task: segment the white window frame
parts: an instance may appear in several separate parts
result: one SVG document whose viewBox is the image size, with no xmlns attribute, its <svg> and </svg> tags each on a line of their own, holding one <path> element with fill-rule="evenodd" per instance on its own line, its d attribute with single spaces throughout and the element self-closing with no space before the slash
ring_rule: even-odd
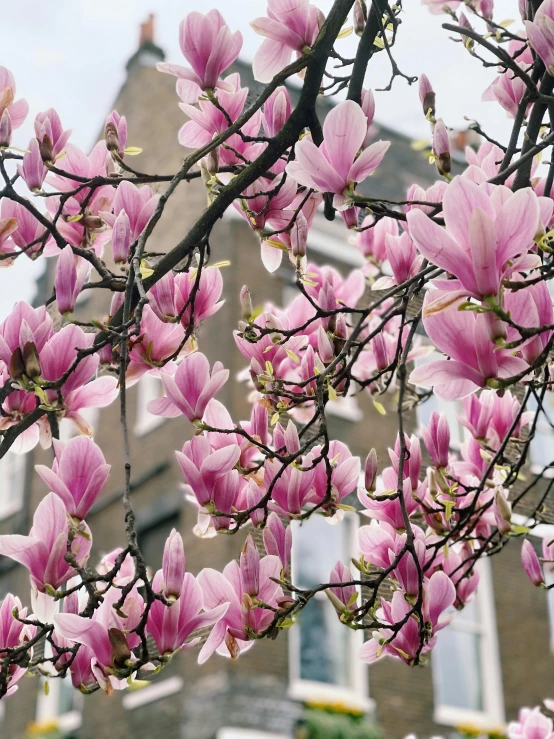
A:
<svg viewBox="0 0 554 739">
<path fill-rule="evenodd" d="M 478 632 L 480 636 L 480 651 L 484 709 L 480 711 L 435 703 L 433 719 L 435 723 L 448 726 L 471 725 L 483 730 L 499 729 L 505 725 L 505 717 L 500 660 L 492 579 L 490 561 L 483 557 L 476 565 L 480 575 L 480 580 L 477 593 L 481 626 Z M 460 621 L 455 628 L 469 630 L 475 633 L 475 627 Z M 435 697 L 436 695 L 436 681 L 438 677 L 438 669 L 432 667 Z M 435 660 L 431 652 L 432 664 Z"/>
<path fill-rule="evenodd" d="M 16 454 L 12 451 L 8 450 L 6 454 L 0 461 L 0 520 L 8 518 L 20 511 L 23 505 L 26 479 L 26 468 L 27 454 Z M 13 490 L 10 491 L 9 500 L 6 494 L 8 485 L 15 487 L 15 495 Z"/>
<path fill-rule="evenodd" d="M 370 712 L 374 710 L 375 702 L 369 697 L 368 674 L 367 665 L 360 659 L 359 652 L 364 643 L 363 630 L 348 630 L 349 640 L 349 657 L 350 683 L 349 687 L 301 679 L 300 648 L 300 628 L 297 626 L 290 629 L 288 633 L 289 685 L 288 696 L 293 699 L 304 702 L 314 702 L 332 705 L 338 703 L 345 705 L 355 710 Z M 357 513 L 346 513 L 343 521 L 338 525 L 350 527 L 351 556 L 356 556 L 358 552 L 357 545 L 357 532 L 359 525 L 359 518 Z M 293 550 L 291 562 L 292 582 L 295 578 L 294 545 L 294 531 L 293 533 Z M 322 592 L 313 597 L 320 597 L 327 600 L 326 593 Z M 333 608 L 329 601 L 329 607 Z"/>
<path fill-rule="evenodd" d="M 184 687 L 184 681 L 182 677 L 178 676 L 173 676 L 164 680 L 156 682 L 132 692 L 126 692 L 122 698 L 122 704 L 125 710 L 132 710 L 138 707 L 152 703 L 180 692 Z"/>
<path fill-rule="evenodd" d="M 165 417 L 152 414 L 147 410 L 147 404 L 152 400 L 163 396 L 163 387 L 161 379 L 146 372 L 138 381 L 136 391 L 136 412 L 134 430 L 134 434 L 138 437 L 142 437 L 165 422 Z M 158 391 L 154 394 L 154 387 Z"/>
<path fill-rule="evenodd" d="M 537 456 L 537 442 L 542 438 L 546 443 L 551 445 L 554 440 L 554 430 L 548 422 L 548 418 L 553 414 L 547 407 L 546 402 L 549 398 L 551 403 L 554 398 L 554 393 L 548 390 L 542 404 L 545 411 L 540 411 L 535 430 L 534 438 L 531 442 L 529 452 L 530 469 L 533 474 L 542 474 L 546 478 L 550 478 L 554 477 L 554 466 L 546 469 L 545 466 L 551 462 L 554 462 L 554 457 L 543 462 L 537 460 L 532 458 Z M 539 407 L 531 394 L 528 405 L 529 410 L 537 412 Z"/>
</svg>

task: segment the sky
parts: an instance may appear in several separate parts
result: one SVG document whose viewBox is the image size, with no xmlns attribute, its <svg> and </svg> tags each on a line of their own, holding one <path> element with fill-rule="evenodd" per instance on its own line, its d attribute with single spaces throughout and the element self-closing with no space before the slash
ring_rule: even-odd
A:
<svg viewBox="0 0 554 739">
<path fill-rule="evenodd" d="M 73 130 L 71 141 L 85 150 L 90 149 L 125 77 L 125 64 L 137 47 L 140 23 L 153 11 L 156 17 L 156 43 L 165 50 L 167 62 L 184 63 L 178 44 L 178 23 L 189 11 L 218 7 L 233 30 L 240 30 L 245 38 L 241 58 L 250 62 L 262 40 L 247 26 L 250 20 L 264 13 L 264 0 L 102 0 L 61 0 L 40 3 L 35 0 L 19 0 L 3 6 L 0 30 L 0 64 L 11 70 L 16 79 L 17 97 L 26 97 L 30 106 L 30 113 L 24 126 L 15 133 L 13 143 L 24 148 L 32 134 L 32 124 L 35 114 L 54 106 L 66 127 Z M 402 71 L 409 75 L 427 74 L 437 94 L 437 112 L 451 128 L 467 128 L 468 119 L 477 119 L 489 134 L 506 139 L 511 124 L 498 104 L 480 102 L 482 93 L 495 77 L 494 69 L 486 70 L 441 28 L 447 16 L 433 16 L 416 0 L 405 0 L 399 39 L 393 54 Z M 376 121 L 397 129 L 416 139 L 429 138 L 429 128 L 422 115 L 416 85 L 409 87 L 403 79 L 396 79 L 391 93 L 376 93 Z M 38 265 L 19 258 L 15 266 L 0 270 L 0 320 L 9 312 L 16 300 L 31 298 Z M 386 56 L 383 52 L 371 61 L 365 86 L 376 89 L 389 83 L 390 71 Z M 519 18 L 516 0 L 496 0 L 496 21 Z M 338 42 L 341 53 L 350 57 L 355 50 L 356 36 Z M 312 0 L 326 14 L 332 5 L 332 0 Z"/>
</svg>

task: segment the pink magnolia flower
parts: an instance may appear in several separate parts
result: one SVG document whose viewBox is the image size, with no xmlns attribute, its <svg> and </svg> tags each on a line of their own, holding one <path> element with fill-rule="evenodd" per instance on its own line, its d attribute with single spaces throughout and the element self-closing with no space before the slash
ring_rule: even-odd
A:
<svg viewBox="0 0 554 739">
<path fill-rule="evenodd" d="M 419 271 L 423 262 L 423 256 L 418 256 L 415 245 L 407 232 L 403 232 L 400 236 L 394 236 L 389 233 L 385 234 L 385 252 L 393 273 L 393 277 L 381 277 L 372 285 L 372 289 L 377 290 L 387 289 L 396 285 L 401 285 L 406 281 L 415 276 Z"/>
<path fill-rule="evenodd" d="M 504 308 L 510 315 L 513 321 L 519 326 L 538 329 L 542 326 L 551 326 L 554 322 L 554 310 L 547 282 L 541 281 L 524 289 L 506 291 L 503 302 Z M 552 335 L 552 330 L 545 330 L 522 344 L 521 353 L 525 360 L 531 363 L 540 356 L 545 349 Z"/>
<path fill-rule="evenodd" d="M 431 415 L 428 427 L 422 427 L 421 432 L 425 445 L 434 465 L 438 467 L 448 467 L 450 440 L 450 431 L 447 417 L 434 412 Z"/>
<path fill-rule="evenodd" d="M 131 229 L 129 217 L 123 209 L 119 213 L 112 225 L 112 247 L 114 262 L 117 264 L 125 264 L 130 254 L 131 242 Z"/>
<path fill-rule="evenodd" d="M 365 257 L 370 259 L 379 265 L 387 258 L 386 243 L 386 238 L 389 234 L 394 237 L 398 236 L 398 220 L 387 217 L 382 218 L 375 222 L 375 218 L 370 215 L 364 218 L 361 228 L 364 229 L 358 233 L 356 237 L 356 246 Z"/>
<path fill-rule="evenodd" d="M 165 545 L 162 569 L 157 572 L 152 583 L 153 591 L 162 593 L 170 602 L 169 606 L 158 600 L 153 602 L 148 616 L 147 627 L 161 655 L 173 653 L 182 648 L 190 648 L 199 643 L 200 637 L 185 643 L 189 636 L 195 631 L 211 626 L 216 623 L 226 614 L 229 604 L 223 603 L 203 613 L 204 601 L 202 590 L 196 579 L 189 573 L 185 573 L 185 558 L 182 537 L 173 529 Z"/>
<path fill-rule="evenodd" d="M 71 134 L 71 130 L 64 130 L 59 116 L 55 110 L 52 108 L 44 112 L 37 114 L 34 124 L 35 135 L 39 145 L 41 157 L 44 162 L 54 162 L 59 155 L 63 152 L 65 146 Z"/>
<path fill-rule="evenodd" d="M 133 342 L 129 356 L 130 360 L 127 372 L 127 377 L 130 384 L 136 383 L 141 376 L 148 372 L 156 375 L 175 371 L 175 365 L 173 361 L 167 361 L 179 350 L 184 337 L 183 327 L 178 324 L 169 324 L 159 319 L 153 310 L 149 305 L 145 305 L 142 316 L 140 336 Z"/>
<path fill-rule="evenodd" d="M 550 74 L 554 75 L 554 2 L 551 0 L 544 0 L 538 8 L 535 14 L 533 21 L 528 20 L 524 21 L 528 39 L 531 46 L 543 61 Z"/>
<path fill-rule="evenodd" d="M 443 179 L 436 182 L 426 190 L 419 186 L 414 184 L 408 189 L 406 197 L 407 201 L 416 201 L 441 204 L 448 185 Z M 419 205 L 415 204 L 405 206 L 406 213 L 415 209 L 420 210 L 424 213 L 430 213 L 436 208 L 432 205 Z"/>
<path fill-rule="evenodd" d="M 105 123 L 104 132 L 107 150 L 117 153 L 119 157 L 123 158 L 125 149 L 127 144 L 127 122 L 125 116 L 121 116 L 118 112 L 114 110 L 108 116 Z"/>
<path fill-rule="evenodd" d="M 413 608 L 400 591 L 396 591 L 393 595 L 390 603 L 382 598 L 381 605 L 381 619 L 391 625 L 402 622 L 408 617 L 401 629 L 396 632 L 386 628 L 374 632 L 373 638 L 364 643 L 360 651 L 360 657 L 364 662 L 372 663 L 387 655 L 399 659 L 407 664 L 412 664 L 419 652 L 420 642 L 419 624 L 414 615 L 408 615 Z M 436 572 L 424 584 L 424 591 L 423 611 L 425 620 L 430 625 L 430 634 L 426 635 L 421 654 L 427 653 L 435 645 L 437 632 L 443 628 L 449 620 L 441 618 L 444 613 L 454 602 L 456 595 L 455 587 L 449 577 L 443 572 Z M 390 644 L 385 642 L 391 638 Z"/>
<path fill-rule="evenodd" d="M 63 315 L 74 311 L 77 299 L 88 276 L 90 269 L 90 265 L 88 261 L 82 257 L 73 254 L 72 247 L 68 245 L 61 250 L 57 261 L 55 279 L 56 301 L 59 312 Z"/>
<path fill-rule="evenodd" d="M 456 588 L 456 600 L 454 604 L 457 609 L 463 608 L 472 598 L 478 586 L 480 578 L 479 572 L 473 567 L 474 561 L 472 557 L 473 551 L 467 543 L 460 547 L 447 547 L 441 566 L 444 572 L 449 575 Z"/>
<path fill-rule="evenodd" d="M 526 539 L 522 544 L 521 557 L 522 565 L 525 572 L 533 584 L 533 585 L 538 586 L 544 584 L 544 577 L 539 559 L 530 541 Z"/>
<path fill-rule="evenodd" d="M 144 230 L 157 206 L 160 196 L 153 193 L 149 185 L 145 185 L 139 188 L 127 179 L 119 184 L 113 199 L 113 214 L 106 212 L 101 213 L 102 218 L 112 227 L 123 210 L 129 219 L 131 242 L 135 241 Z"/>
<path fill-rule="evenodd" d="M 13 649 L 24 644 L 35 636 L 36 626 L 25 625 L 14 617 L 13 611 L 17 610 L 19 619 L 27 619 L 27 608 L 23 608 L 20 599 L 9 592 L 4 598 L 0 606 L 0 669 L 3 669 L 3 659 L 7 654 L 6 649 Z M 5 698 L 13 694 L 19 689 L 16 684 L 26 673 L 28 669 L 12 662 L 7 670 L 7 679 L 8 687 Z"/>
<path fill-rule="evenodd" d="M 357 598 L 358 594 L 355 585 L 345 585 L 355 579 L 350 571 L 341 561 L 337 561 L 336 565 L 331 572 L 329 578 L 329 582 L 338 586 L 329 588 L 329 590 L 336 600 L 333 604 L 335 607 L 339 616 L 343 613 L 357 609 Z M 339 603 L 342 603 L 343 608 L 339 611 Z"/>
<path fill-rule="evenodd" d="M 29 144 L 29 148 L 23 156 L 22 164 L 18 166 L 18 171 L 21 177 L 29 189 L 33 192 L 41 191 L 45 179 L 49 171 L 44 164 L 41 156 L 39 144 L 36 138 L 32 138 Z"/>
<path fill-rule="evenodd" d="M 263 540 L 265 549 L 268 554 L 278 556 L 281 563 L 281 570 L 283 578 L 290 576 L 290 568 L 292 544 L 292 529 L 290 525 L 286 527 L 275 511 L 268 515 L 266 526 L 263 530 Z"/>
<path fill-rule="evenodd" d="M 2 200 L 0 208 L 2 219 L 16 219 L 16 228 L 10 235 L 11 241 L 20 249 L 24 250 L 28 257 L 35 259 L 42 245 L 41 242 L 46 230 L 26 207 L 5 197 Z M 29 244 L 33 244 L 32 248 Z"/>
<path fill-rule="evenodd" d="M 174 417 L 184 414 L 192 423 L 201 420 L 209 402 L 219 391 L 228 379 L 229 371 L 224 369 L 220 362 L 215 363 L 210 374 L 209 362 L 206 356 L 198 351 L 185 357 L 177 369 L 173 378 L 164 374 L 162 379 L 167 397 L 155 399 L 149 403 L 148 410 L 155 415 Z"/>
<path fill-rule="evenodd" d="M 442 119 L 437 119 L 433 129 L 433 140 L 432 147 L 439 174 L 446 175 L 450 173 L 451 169 L 450 141 L 447 129 Z"/>
<path fill-rule="evenodd" d="M 149 291 L 150 306 L 161 321 L 171 321 L 180 315 L 182 325 L 186 328 L 193 322 L 193 329 L 198 328 L 202 321 L 216 313 L 222 306 L 224 301 L 220 301 L 223 286 L 223 282 L 220 270 L 216 267 L 203 268 L 196 289 L 197 275 L 196 271 L 174 275 L 170 272 L 165 275 Z M 193 291 L 194 291 L 194 317 L 191 306 Z"/>
<path fill-rule="evenodd" d="M 336 505 L 341 503 L 344 497 L 356 490 L 361 471 L 361 461 L 359 457 L 352 455 L 346 444 L 337 440 L 332 440 L 329 445 L 328 459 L 331 460 L 331 474 L 329 479 L 324 458 L 315 466 L 314 495 L 318 502 L 323 501 L 329 490 L 331 497 L 330 501 L 323 506 L 323 510 L 334 511 Z M 314 457 L 318 457 L 324 449 L 320 446 L 315 446 L 312 451 Z"/>
<path fill-rule="evenodd" d="M 316 6 L 312 5 L 306 0 L 268 0 L 267 7 L 268 17 L 259 17 L 250 23 L 254 31 L 266 38 L 256 53 L 253 63 L 254 78 L 260 82 L 268 82 L 290 62 L 293 52 L 300 56 L 315 43 L 323 18 L 321 13 Z"/>
<path fill-rule="evenodd" d="M 117 587 L 123 587 L 133 580 L 135 575 L 135 568 L 134 561 L 131 555 L 127 554 L 119 568 L 113 579 L 113 584 Z M 101 575 L 106 575 L 112 571 L 115 567 L 119 557 L 124 550 L 121 548 L 116 548 L 101 558 L 96 567 L 97 572 Z"/>
<path fill-rule="evenodd" d="M 395 529 L 400 531 L 406 527 L 401 504 L 396 496 L 391 495 L 392 491 L 397 491 L 398 483 L 398 475 L 391 466 L 383 470 L 380 483 L 375 492 L 375 496 L 382 496 L 386 494 L 390 496 L 383 500 L 375 500 L 363 490 L 358 490 L 358 497 L 367 512 L 362 512 L 371 518 L 387 523 Z M 409 516 L 418 509 L 418 504 L 412 494 L 412 483 L 408 476 L 404 481 L 402 493 L 406 510 Z"/>
<path fill-rule="evenodd" d="M 48 340 L 52 337 L 54 330 L 52 320 L 44 306 L 33 308 L 27 303 L 22 301 L 17 303 L 12 311 L 0 326 L 0 359 L 9 367 L 13 353 L 18 350 L 23 354 L 26 346 L 31 343 L 39 354 Z"/>
<path fill-rule="evenodd" d="M 494 101 L 500 104 L 511 118 L 515 118 L 520 103 L 527 88 L 526 84 L 521 77 L 517 76 L 510 70 L 506 70 L 501 73 L 491 84 L 485 91 L 482 96 L 482 101 Z M 529 109 L 530 105 L 526 108 Z"/>
<path fill-rule="evenodd" d="M 94 441 L 86 437 L 75 437 L 65 444 L 57 440 L 53 440 L 55 458 L 51 469 L 43 465 L 36 465 L 35 470 L 52 491 L 58 495 L 63 501 L 68 514 L 78 519 L 84 519 L 103 488 L 106 485 L 111 467 L 107 464 L 101 450 Z"/>
<path fill-rule="evenodd" d="M 289 93 L 285 86 L 278 86 L 268 98 L 264 104 L 262 118 L 263 128 L 266 136 L 272 138 L 276 136 L 284 126 L 291 114 L 292 110 L 292 105 Z"/>
<path fill-rule="evenodd" d="M 212 610 L 228 602 L 228 609 L 225 614 L 212 630 L 200 653 L 198 660 L 201 665 L 216 651 L 220 654 L 236 658 L 251 646 L 250 633 L 260 634 L 273 621 L 274 613 L 263 605 L 277 607 L 279 598 L 283 596 L 283 590 L 271 578 L 279 579 L 281 564 L 278 557 L 270 555 L 260 558 L 253 540 L 250 534 L 245 544 L 239 563 L 235 561 L 230 562 L 221 573 L 212 569 L 203 569 L 197 577 L 204 596 L 204 608 Z"/>
<path fill-rule="evenodd" d="M 520 709 L 518 720 L 517 722 L 509 722 L 507 730 L 507 736 L 511 739 L 553 739 L 554 735 L 552 719 L 548 718 L 541 713 L 540 708 L 538 706 L 533 709 L 527 708 Z"/>
<path fill-rule="evenodd" d="M 480 299 L 498 295 L 504 277 L 514 269 L 513 259 L 519 254 L 525 256 L 532 244 L 539 225 L 539 200 L 531 188 L 522 189 L 510 195 L 506 188 L 495 188 L 491 193 L 488 185 L 479 186 L 466 178 L 456 177 L 448 187 L 443 197 L 443 209 L 446 228 L 442 228 L 419 210 L 411 210 L 407 216 L 410 235 L 423 256 L 435 264 L 456 276 L 457 280 L 439 283 L 441 287 Z"/>
<path fill-rule="evenodd" d="M 421 365 L 412 371 L 409 379 L 413 384 L 425 387 L 433 387 L 439 397 L 450 400 L 464 397 L 474 392 L 480 387 L 494 385 L 494 379 L 514 376 L 528 368 L 528 364 L 522 358 L 513 356 L 512 351 L 499 349 L 489 337 L 486 316 L 470 311 L 459 311 L 455 303 L 450 309 L 427 314 L 424 320 L 425 329 L 433 344 L 452 359 L 431 361 Z M 430 291 L 424 298 L 424 315 L 428 305 L 436 299 L 435 291 Z"/>
<path fill-rule="evenodd" d="M 318 191 L 334 193 L 333 205 L 340 211 L 352 207 L 355 187 L 374 172 L 381 162 L 391 142 L 380 141 L 371 145 L 360 154 L 367 130 L 367 119 L 361 108 L 355 102 L 346 100 L 340 103 L 328 114 L 323 125 L 324 141 L 319 148 L 307 137 L 298 142 L 295 148 L 296 161 L 288 163 L 286 170 L 289 175 L 300 184 Z"/>
<path fill-rule="evenodd" d="M 181 87 L 182 97 L 186 91 L 186 101 L 194 105 L 202 91 L 210 91 L 216 88 L 226 89 L 226 84 L 219 77 L 233 64 L 240 52 L 242 45 L 242 35 L 239 31 L 232 33 L 220 12 L 213 8 L 205 15 L 198 12 L 190 12 L 179 26 L 179 42 L 182 53 L 193 70 L 181 66 L 163 63 L 157 65 L 158 70 L 176 76 L 185 83 Z"/>
<path fill-rule="evenodd" d="M 176 452 L 176 456 L 188 484 L 201 507 L 206 507 L 213 503 L 214 490 L 217 480 L 223 475 L 228 475 L 238 461 L 240 454 L 240 447 L 235 444 L 229 445 L 213 451 L 208 439 L 203 436 L 195 436 L 189 441 L 185 442 L 182 452 Z"/>
<path fill-rule="evenodd" d="M 131 650 L 140 644 L 140 638 L 134 631 L 140 622 L 144 606 L 143 600 L 135 586 L 127 596 L 119 613 L 112 607 L 121 598 L 121 590 L 111 587 L 104 596 L 103 602 L 89 619 L 70 612 L 60 613 L 53 617 L 55 632 L 62 639 L 83 645 L 88 664 L 80 665 L 81 669 L 90 665 L 90 674 L 87 669 L 83 677 L 89 678 L 91 673 L 97 682 L 108 694 L 115 690 L 124 689 L 128 684 L 126 679 L 132 666 L 133 658 Z M 81 682 L 78 686 L 84 692 L 88 692 L 87 685 Z M 74 685 L 78 679 L 78 675 L 72 675 Z"/>
<path fill-rule="evenodd" d="M 421 74 L 419 78 L 418 89 L 419 96 L 423 112 L 426 117 L 434 118 L 435 110 L 435 93 L 429 79 L 425 74 Z"/>
<path fill-rule="evenodd" d="M 16 91 L 16 87 L 15 80 L 12 73 L 6 67 L 0 67 L 0 119 L 6 112 L 9 116 L 10 124 L 10 129 L 14 130 L 18 128 L 23 124 L 28 112 L 28 103 L 24 98 L 14 102 Z"/>
<path fill-rule="evenodd" d="M 57 590 L 75 574 L 75 569 L 64 559 L 67 552 L 69 533 L 69 525 L 66 508 L 61 498 L 50 492 L 41 502 L 37 508 L 33 520 L 33 525 L 28 536 L 14 534 L 0 536 L 0 554 L 20 563 L 29 570 L 32 586 L 40 592 L 45 592 L 49 589 Z M 92 543 L 90 532 L 87 525 L 83 524 L 83 535 L 79 533 L 74 539 L 71 545 L 71 549 L 81 567 L 88 558 Z"/>
</svg>

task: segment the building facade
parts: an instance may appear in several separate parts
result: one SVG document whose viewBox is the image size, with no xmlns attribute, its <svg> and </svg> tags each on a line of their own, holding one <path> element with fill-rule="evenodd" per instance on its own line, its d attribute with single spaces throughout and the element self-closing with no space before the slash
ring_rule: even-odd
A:
<svg viewBox="0 0 554 739">
<path fill-rule="evenodd" d="M 413 731 L 421 737 L 457 734 L 457 727 L 470 726 L 483 733 L 501 731 L 507 720 L 514 718 L 520 705 L 536 705 L 554 686 L 554 600 L 530 585 L 520 565 L 518 542 L 482 565 L 482 582 L 477 599 L 442 633 L 429 665 L 411 669 L 387 658 L 369 669 L 356 658 L 363 636 L 341 627 L 327 598 L 314 598 L 294 629 L 281 634 L 277 640 L 259 642 L 236 662 L 215 656 L 199 668 L 194 650 L 181 653 L 147 688 L 107 696 L 99 692 L 85 698 L 61 681 L 50 681 L 48 696 L 40 679 L 23 679 L 16 695 L 0 705 L 0 736 L 13 739 L 35 736 L 124 739 L 158 736 L 168 739 L 289 739 L 293 737 L 402 737 Z M 129 392 L 129 422 L 132 433 L 132 497 L 141 548 L 153 571 L 160 566 L 164 540 L 172 528 L 178 528 L 184 539 L 188 570 L 195 574 L 204 567 L 221 568 L 240 551 L 242 536 L 221 536 L 205 542 L 192 534 L 197 512 L 184 501 L 182 474 L 173 455 L 191 435 L 191 426 L 184 418 L 166 419 L 149 415 L 145 405 L 160 394 L 160 380 L 146 375 Z M 249 285 L 255 305 L 268 301 L 281 305 L 291 294 L 291 273 L 285 268 L 270 276 L 261 265 L 258 240 L 232 208 L 215 228 L 210 242 L 214 261 L 230 261 L 223 270 L 225 306 L 199 330 L 199 345 L 212 361 L 221 359 L 234 379 L 246 362 L 236 348 L 232 334 L 241 315 L 237 297 L 243 284 Z M 141 172 L 171 173 L 177 170 L 184 155 L 176 135 L 185 118 L 178 107 L 173 78 L 158 73 L 154 65 L 163 55 L 146 27 L 138 50 L 128 65 L 128 77 L 113 107 L 128 119 L 130 144 L 145 149 L 132 163 Z M 95 438 L 112 467 L 111 481 L 87 518 L 95 537 L 91 563 L 123 542 L 124 524 L 121 502 L 124 474 L 118 403 L 89 419 L 95 428 Z M 295 530 L 293 558 L 294 581 L 306 585 L 324 580 L 338 558 L 347 563 L 354 553 L 358 515 L 353 513 L 341 527 L 330 527 L 321 519 L 311 520 Z M 348 443 L 353 453 L 363 457 L 374 446 L 383 461 L 396 433 L 393 396 L 384 400 L 388 415 L 378 415 L 369 397 L 362 395 L 337 402 L 329 410 L 330 435 Z M 34 464 L 51 462 L 51 452 L 38 449 L 23 458 L 10 453 L 0 462 L 0 533 L 27 533 L 34 509 L 46 490 L 33 471 Z M 376 135 L 394 142 L 376 176 L 369 181 L 369 193 L 401 198 L 410 183 L 430 184 L 436 177 L 426 160 L 412 151 L 408 140 L 384 128 Z M 207 203 L 202 182 L 181 183 L 152 237 L 151 250 L 164 253 L 178 243 Z M 345 274 L 362 263 L 359 253 L 348 241 L 344 226 L 318 217 L 309 236 L 308 253 L 313 261 L 330 263 Z M 24 596 L 28 589 L 27 571 L 0 560 L 0 597 L 9 590 Z M 218 395 L 235 420 L 250 416 L 246 393 L 230 380 Z M 79 304 L 84 315 L 102 317 L 108 310 L 97 294 Z M 248 69 L 239 65 L 244 84 L 248 84 Z"/>
</svg>

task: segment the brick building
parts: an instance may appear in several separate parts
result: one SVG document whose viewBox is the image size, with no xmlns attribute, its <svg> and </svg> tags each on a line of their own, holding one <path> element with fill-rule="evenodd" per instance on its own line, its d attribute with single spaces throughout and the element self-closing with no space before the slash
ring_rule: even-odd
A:
<svg viewBox="0 0 554 739">
<path fill-rule="evenodd" d="M 162 736 L 166 739 L 283 739 L 292 737 L 308 706 L 316 706 L 325 727 L 298 737 L 374 737 L 370 722 L 376 722 L 383 737 L 402 737 L 413 730 L 421 737 L 456 734 L 455 727 L 470 724 L 485 731 L 500 728 L 523 705 L 534 705 L 551 693 L 554 677 L 554 601 L 530 586 L 519 564 L 518 543 L 483 565 L 479 597 L 443 632 L 429 666 L 411 669 L 387 659 L 368 669 L 356 657 L 362 635 L 340 627 L 328 601 L 314 599 L 296 627 L 273 641 L 262 641 L 236 662 L 215 656 L 199 668 L 194 650 L 180 654 L 146 689 L 107 696 L 99 692 L 85 699 L 60 681 L 51 681 L 48 697 L 36 679 L 22 680 L 17 695 L 0 705 L 0 736 L 12 739 L 27 737 L 32 720 L 44 726 L 55 719 L 60 735 L 84 739 Z M 132 432 L 132 496 L 142 549 L 153 570 L 160 566 L 163 541 L 174 526 L 184 535 L 188 570 L 195 574 L 205 566 L 221 568 L 238 553 L 243 537 L 221 536 L 205 542 L 191 533 L 197 514 L 184 500 L 181 474 L 173 454 L 191 434 L 191 425 L 184 419 L 164 419 L 148 414 L 145 404 L 160 392 L 159 380 L 146 376 L 130 392 L 129 422 Z M 130 143 L 145 149 L 133 162 L 140 171 L 164 173 L 176 172 L 184 153 L 176 138 L 184 117 L 178 107 L 173 78 L 156 72 L 155 63 L 164 56 L 145 26 L 138 51 L 128 63 L 128 77 L 113 106 L 128 118 Z M 232 208 L 215 228 L 211 241 L 214 261 L 229 260 L 232 265 L 224 269 L 224 307 L 200 329 L 199 346 L 213 360 L 222 360 L 233 378 L 246 364 L 231 335 L 239 320 L 238 293 L 243 284 L 249 285 L 255 302 L 282 303 L 290 293 L 291 273 L 285 268 L 270 277 L 259 261 L 259 242 Z M 92 561 L 123 542 L 124 530 L 121 496 L 124 479 L 118 403 L 91 419 L 97 440 L 113 470 L 109 484 L 88 518 L 95 539 Z M 294 555 L 295 581 L 307 583 L 325 578 L 337 559 L 350 560 L 359 516 L 354 514 L 340 527 L 330 527 L 319 518 L 296 530 Z M 50 463 L 51 453 L 38 449 L 24 458 L 9 454 L 0 463 L 0 532 L 28 532 L 33 511 L 46 489 L 32 472 L 35 463 Z M 354 454 L 364 455 L 374 445 L 383 460 L 396 432 L 394 414 L 378 415 L 366 395 L 337 402 L 330 415 L 330 436 L 347 441 Z M 431 184 L 435 174 L 423 157 L 411 151 L 409 140 L 380 126 L 377 136 L 394 142 L 376 176 L 369 180 L 368 193 L 401 198 L 410 183 Z M 200 182 L 182 183 L 152 237 L 151 250 L 162 252 L 175 246 L 205 206 L 205 192 Z M 320 218 L 314 224 L 308 245 L 310 258 L 335 265 L 343 274 L 360 264 L 360 255 L 348 242 L 344 226 Z M 24 596 L 28 589 L 27 571 L 0 560 L 0 596 L 9 590 Z M 236 420 L 250 415 L 244 393 L 229 381 L 218 396 Z M 103 316 L 107 308 L 96 294 L 79 304 L 84 316 Z M 238 64 L 244 84 L 255 87 L 246 67 Z M 367 731 L 347 715 L 369 716 Z M 425 415 L 439 403 L 433 398 L 421 412 Z M 545 430 L 540 443 L 552 443 Z M 454 414 L 453 407 L 441 407 L 441 411 Z"/>
</svg>

